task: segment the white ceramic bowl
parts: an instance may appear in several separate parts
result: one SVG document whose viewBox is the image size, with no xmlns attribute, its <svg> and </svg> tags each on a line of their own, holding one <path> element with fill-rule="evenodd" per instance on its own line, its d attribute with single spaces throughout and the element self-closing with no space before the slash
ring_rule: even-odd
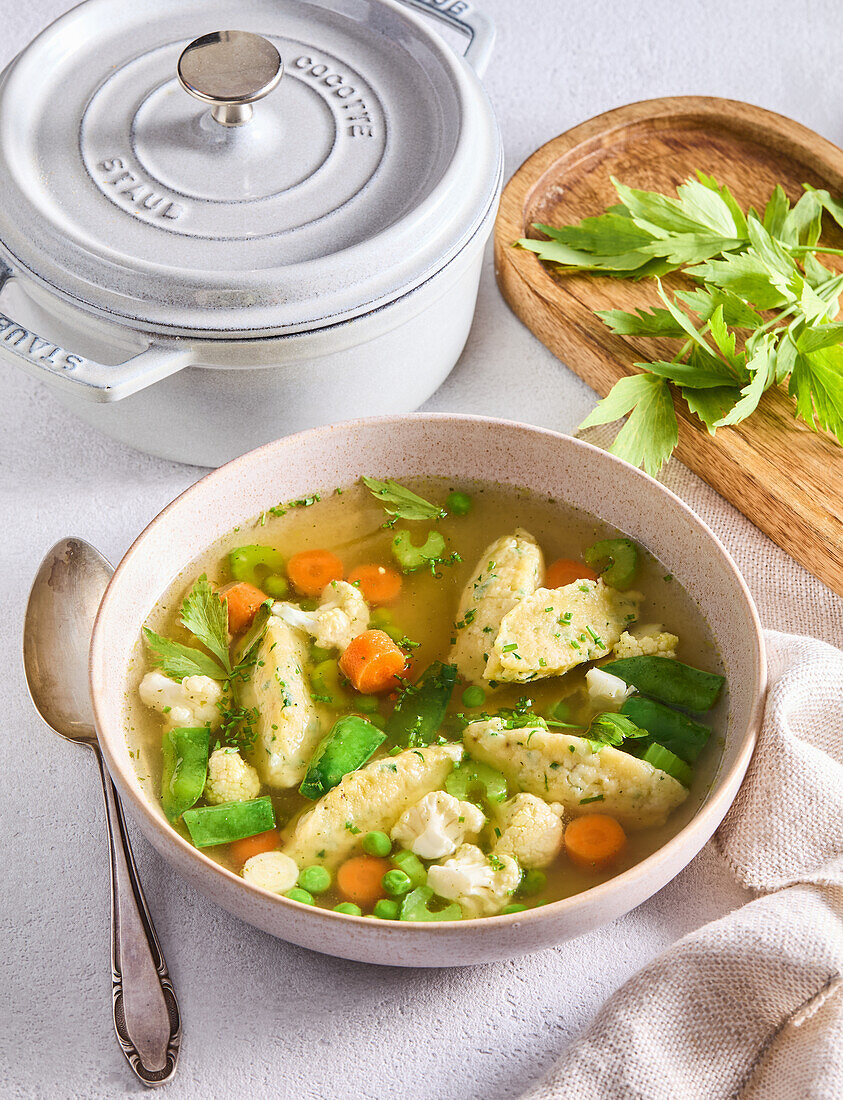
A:
<svg viewBox="0 0 843 1100">
<path fill-rule="evenodd" d="M 650 477 L 595 447 L 569 437 L 512 422 L 466 416 L 419 415 L 364 420 L 315 429 L 268 444 L 207 475 L 162 511 L 131 547 L 116 570 L 101 605 L 91 644 L 91 687 L 98 732 L 111 773 L 129 809 L 157 850 L 202 892 L 240 918 L 279 937 L 319 951 L 367 962 L 408 966 L 440 966 L 478 963 L 535 951 L 593 929 L 632 909 L 665 885 L 696 855 L 721 822 L 741 783 L 753 749 L 765 688 L 765 661 L 760 625 L 752 599 L 732 559 L 705 524 L 681 501 Z M 728 725 L 722 760 L 705 801 L 691 821 L 655 854 L 596 888 L 531 911 L 477 921 L 423 924 L 373 921 L 309 907 L 251 886 L 188 843 L 168 825 L 153 794 L 142 789 L 130 758 L 125 729 L 130 656 L 146 617 L 171 581 L 204 547 L 279 500 L 297 498 L 324 487 L 348 485 L 363 474 L 400 479 L 418 475 L 494 480 L 549 494 L 591 512 L 643 544 L 663 562 L 698 603 L 719 644 L 730 689 Z"/>
</svg>

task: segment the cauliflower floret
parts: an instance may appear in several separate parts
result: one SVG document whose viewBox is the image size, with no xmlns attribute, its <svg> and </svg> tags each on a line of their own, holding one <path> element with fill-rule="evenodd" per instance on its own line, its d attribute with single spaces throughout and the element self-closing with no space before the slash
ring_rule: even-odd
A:
<svg viewBox="0 0 843 1100">
<path fill-rule="evenodd" d="M 542 868 L 548 866 L 558 856 L 563 844 L 565 810 L 560 802 L 549 804 L 537 796 L 526 793 L 520 793 L 501 807 L 499 818 L 503 831 L 495 845 L 494 851 L 497 856 L 510 855 L 523 868 Z"/>
<path fill-rule="evenodd" d="M 393 757 L 378 758 L 343 777 L 340 783 L 291 823 L 285 831 L 285 851 L 302 867 L 318 862 L 331 869 L 348 857 L 358 846 L 363 834 L 372 831 L 389 832 L 404 812 L 431 791 L 439 790 L 455 764 L 463 755 L 461 745 L 446 744 L 405 751 Z"/>
<path fill-rule="evenodd" d="M 216 681 L 204 675 L 188 676 L 179 682 L 168 677 L 158 670 L 147 672 L 137 689 L 141 700 L 146 706 L 161 712 L 164 716 L 166 728 L 209 726 L 214 729 L 220 722 L 222 717 L 218 705 L 223 696 L 222 686 Z"/>
<path fill-rule="evenodd" d="M 518 887 L 521 875 L 520 868 L 514 859 L 507 854 L 487 856 L 475 844 L 463 844 L 452 857 L 440 864 L 432 865 L 428 870 L 428 884 L 438 896 L 458 902 L 468 918 L 493 915 L 501 910 Z"/>
<path fill-rule="evenodd" d="M 601 712 L 612 711 L 619 711 L 625 701 L 636 690 L 618 677 L 599 668 L 593 668 L 586 672 L 585 681 L 591 704 Z"/>
<path fill-rule="evenodd" d="M 279 851 L 274 850 L 255 855 L 247 860 L 242 869 L 242 876 L 247 882 L 277 894 L 283 894 L 294 887 L 298 879 L 299 869 L 292 859 Z"/>
<path fill-rule="evenodd" d="M 520 601 L 538 588 L 544 569 L 542 553 L 533 536 L 519 528 L 511 535 L 498 539 L 486 548 L 461 596 L 454 629 L 455 639 L 449 661 L 457 665 L 460 675 L 466 680 L 478 683 L 482 682 L 486 662 L 503 617 Z"/>
<path fill-rule="evenodd" d="M 231 747 L 222 747 L 211 753 L 209 760 L 204 796 L 207 802 L 214 805 L 230 802 L 246 801 L 257 797 L 260 790 L 260 780 L 256 769 L 242 759 L 239 752 Z"/>
<path fill-rule="evenodd" d="M 639 627 L 633 632 L 624 631 L 613 649 L 614 656 L 620 659 L 648 655 L 652 655 L 675 659 L 679 639 L 676 635 L 662 631 L 661 624 L 648 624 Z"/>
<path fill-rule="evenodd" d="M 435 791 L 427 794 L 417 803 L 404 812 L 392 830 L 391 835 L 393 839 L 424 859 L 433 860 L 450 855 L 468 839 L 475 840 L 487 819 L 479 808 L 472 803 L 459 800 L 444 791 Z"/>
<path fill-rule="evenodd" d="M 326 649 L 335 648 L 343 652 L 353 639 L 369 627 L 369 608 L 358 588 L 344 581 L 331 581 L 323 590 L 319 607 L 310 613 L 289 602 L 274 603 L 273 613 L 289 625 L 311 634 L 318 646 Z"/>
<path fill-rule="evenodd" d="M 615 817 L 625 828 L 635 829 L 663 825 L 670 813 L 688 797 L 688 790 L 672 776 L 650 764 L 612 746 L 605 746 L 595 753 L 589 740 L 536 726 L 507 730 L 499 717 L 471 723 L 464 731 L 465 746 L 472 757 L 499 769 L 508 779 L 523 790 L 549 800 L 558 801 L 573 815 L 597 811 Z"/>
<path fill-rule="evenodd" d="M 539 589 L 519 602 L 503 618 L 483 675 L 491 681 L 524 682 L 543 677 L 561 675 L 577 665 L 606 656 L 626 626 L 636 619 L 641 594 L 636 592 L 619 592 L 601 581 L 579 580 L 557 589 Z"/>
</svg>

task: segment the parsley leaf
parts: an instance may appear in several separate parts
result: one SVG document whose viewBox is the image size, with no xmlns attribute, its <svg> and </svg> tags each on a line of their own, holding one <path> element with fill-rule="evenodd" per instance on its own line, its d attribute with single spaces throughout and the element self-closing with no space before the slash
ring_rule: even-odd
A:
<svg viewBox="0 0 843 1100">
<path fill-rule="evenodd" d="M 678 428 L 674 407 L 667 382 L 652 374 L 638 374 L 618 380 L 610 393 L 581 424 L 581 428 L 612 422 L 631 412 L 629 418 L 618 434 L 610 449 L 612 453 L 637 466 L 642 464 L 647 473 L 655 476 L 678 443 Z"/>
<path fill-rule="evenodd" d="M 144 634 L 154 662 L 167 675 L 180 681 L 188 676 L 203 675 L 219 681 L 227 680 L 227 672 L 216 660 L 200 650 L 163 637 L 144 626 Z"/>
<path fill-rule="evenodd" d="M 625 738 L 640 738 L 649 736 L 648 731 L 640 728 L 629 718 L 623 714 L 612 712 L 604 712 L 595 716 L 582 736 L 588 741 L 593 752 L 598 752 L 605 746 L 620 746 Z"/>
<path fill-rule="evenodd" d="M 428 520 L 444 518 L 447 514 L 445 510 L 433 504 L 391 479 L 381 481 L 365 476 L 361 479 L 373 496 L 380 500 L 386 512 L 392 516 L 409 520 Z"/>
<path fill-rule="evenodd" d="M 685 330 L 679 325 L 668 311 L 664 309 L 655 308 L 649 312 L 638 308 L 634 314 L 621 310 L 596 311 L 598 315 L 614 334 L 625 335 L 660 336 L 682 338 Z"/>
<path fill-rule="evenodd" d="M 816 429 L 817 425 L 834 433 L 839 439 L 843 438 L 843 346 L 839 345 L 822 348 L 810 354 L 797 353 L 795 366 L 790 376 L 789 392 L 796 398 L 798 415 L 811 427 Z"/>
<path fill-rule="evenodd" d="M 747 364 L 747 368 L 752 376 L 751 380 L 741 391 L 742 396 L 728 413 L 715 423 L 714 427 L 733 425 L 745 419 L 756 409 L 762 395 L 766 390 L 775 383 L 776 371 L 776 357 L 773 338 L 768 335 L 763 338 L 751 360 Z"/>
<path fill-rule="evenodd" d="M 843 443 L 843 321 L 837 321 L 843 280 L 817 259 L 819 253 L 843 255 L 843 251 L 820 243 L 824 212 L 843 228 L 843 202 L 804 183 L 804 193 L 793 206 L 781 185 L 774 188 L 760 216 L 754 207 L 744 213 L 729 189 L 701 171 L 678 186 L 674 197 L 632 188 L 612 178 L 620 202 L 599 215 L 568 226 L 535 225 L 547 240 L 523 239 L 514 243 L 561 269 L 636 280 L 680 270 L 699 285 L 668 294 L 659 281 L 656 286 L 662 304 L 650 309 L 596 311 L 615 335 L 683 342 L 671 360 L 661 346 L 651 360 L 634 363 L 643 374 L 621 379 L 579 427 L 606 423 L 628 416 L 612 447 L 613 453 L 656 474 L 679 440 L 672 398 L 674 393 L 713 435 L 718 427 L 738 424 L 755 412 L 766 389 L 785 384 L 796 401 L 796 414 L 811 427 L 828 429 Z"/>
<path fill-rule="evenodd" d="M 714 435 L 717 423 L 730 411 L 740 398 L 740 390 L 735 386 L 721 386 L 712 388 L 701 389 L 682 387 L 680 391 L 690 410 L 703 422 L 709 434 Z"/>
<path fill-rule="evenodd" d="M 220 596 L 213 590 L 204 573 L 197 581 L 183 602 L 180 616 L 182 624 L 198 638 L 218 659 L 227 672 L 231 671 L 229 652 L 227 606 Z"/>
</svg>

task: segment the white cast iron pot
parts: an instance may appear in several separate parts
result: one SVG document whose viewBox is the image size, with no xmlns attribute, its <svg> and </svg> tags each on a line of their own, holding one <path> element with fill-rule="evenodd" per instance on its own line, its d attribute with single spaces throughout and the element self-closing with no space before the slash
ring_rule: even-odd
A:
<svg viewBox="0 0 843 1100">
<path fill-rule="evenodd" d="M 502 177 L 501 143 L 492 110 L 478 79 L 492 50 L 492 25 L 462 0 L 342 0 L 151 0 L 135 8 L 114 0 L 87 0 L 45 29 L 7 68 L 0 84 L 0 356 L 48 383 L 64 404 L 95 427 L 141 450 L 196 464 L 215 465 L 286 432 L 360 415 L 410 411 L 424 401 L 450 372 L 465 342 L 473 314 L 484 247 L 492 228 Z M 429 12 L 471 36 L 465 58 L 457 57 L 411 8 Z"/>
<path fill-rule="evenodd" d="M 646 474 L 582 441 L 512 422 L 465 416 L 414 415 L 361 421 L 314 429 L 264 446 L 209 474 L 162 511 L 137 540 L 114 572 L 95 625 L 91 650 L 91 690 L 99 738 L 115 784 L 152 845 L 196 887 L 236 916 L 281 938 L 315 950 L 365 962 L 406 966 L 446 966 L 485 962 L 535 951 L 591 930 L 627 912 L 665 885 L 696 855 L 720 823 L 738 790 L 751 756 L 763 703 L 766 675 L 762 635 L 753 601 L 732 559 L 705 524 L 683 502 Z M 492 479 L 571 503 L 622 530 L 652 551 L 694 598 L 718 642 L 729 686 L 729 708 L 722 761 L 702 805 L 672 840 L 642 862 L 591 890 L 523 913 L 471 921 L 428 923 L 374 921 L 303 905 L 249 884 L 189 844 L 166 821 L 156 795 L 140 783 L 126 738 L 128 698 L 139 676 L 131 662 L 141 628 L 161 594 L 203 548 L 282 499 L 293 499 L 324 488 L 351 484 L 362 474 L 400 479 L 428 474 L 460 481 Z"/>
</svg>

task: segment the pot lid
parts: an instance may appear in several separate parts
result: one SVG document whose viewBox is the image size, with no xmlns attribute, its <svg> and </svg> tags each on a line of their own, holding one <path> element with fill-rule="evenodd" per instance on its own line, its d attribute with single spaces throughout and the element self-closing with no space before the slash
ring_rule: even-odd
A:
<svg viewBox="0 0 843 1100">
<path fill-rule="evenodd" d="M 209 336 L 266 335 L 322 327 L 377 308 L 418 285 L 455 255 L 480 225 L 497 196 L 501 172 L 500 139 L 487 98 L 473 70 L 413 13 L 394 0 L 146 0 L 139 6 L 115 0 L 87 0 L 48 27 L 7 69 L 0 91 L 0 241 L 11 262 L 71 301 L 140 329 Z"/>
</svg>

